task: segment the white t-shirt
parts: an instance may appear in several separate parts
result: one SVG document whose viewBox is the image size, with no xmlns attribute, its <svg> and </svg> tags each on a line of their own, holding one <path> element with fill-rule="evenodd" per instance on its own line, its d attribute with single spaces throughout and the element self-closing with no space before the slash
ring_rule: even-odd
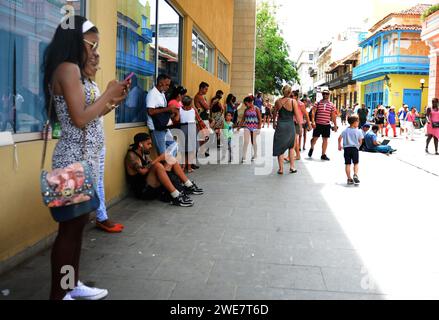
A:
<svg viewBox="0 0 439 320">
<path fill-rule="evenodd" d="M 167 107 L 167 102 L 165 94 L 158 91 L 158 89 L 154 86 L 148 93 L 146 100 L 146 106 L 147 110 L 150 108 L 154 109 L 156 108 L 160 108 Z M 153 122 L 151 117 L 148 113 L 147 118 L 147 125 L 150 130 L 155 130 Z"/>
<path fill-rule="evenodd" d="M 183 124 L 196 123 L 196 119 L 195 110 L 193 109 L 191 109 L 187 111 L 182 108 L 180 108 L 180 123 Z"/>
</svg>

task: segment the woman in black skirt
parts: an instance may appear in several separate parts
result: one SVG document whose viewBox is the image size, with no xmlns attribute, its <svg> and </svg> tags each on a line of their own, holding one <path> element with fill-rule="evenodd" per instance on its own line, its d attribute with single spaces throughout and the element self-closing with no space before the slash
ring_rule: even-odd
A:
<svg viewBox="0 0 439 320">
<path fill-rule="evenodd" d="M 296 101 L 290 98 L 292 90 L 291 86 L 285 85 L 282 90 L 283 98 L 278 99 L 275 103 L 274 113 L 278 115 L 273 117 L 274 120 L 273 125 L 275 129 L 273 148 L 273 156 L 278 157 L 279 169 L 277 174 L 283 174 L 284 156 L 285 151 L 289 149 L 289 158 L 293 160 L 295 156 L 294 152 L 295 138 L 295 128 L 294 117 L 299 117 L 298 106 Z M 290 161 L 290 173 L 296 173 L 297 171 L 294 166 L 294 161 Z"/>
</svg>

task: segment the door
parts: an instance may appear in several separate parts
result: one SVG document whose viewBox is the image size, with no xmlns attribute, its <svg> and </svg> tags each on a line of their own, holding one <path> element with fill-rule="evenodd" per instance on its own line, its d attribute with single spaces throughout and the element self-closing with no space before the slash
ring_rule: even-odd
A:
<svg viewBox="0 0 439 320">
<path fill-rule="evenodd" d="M 415 107 L 419 113 L 421 109 L 421 90 L 419 89 L 404 89 L 403 94 L 403 103 L 408 105 L 410 110 L 413 107 Z"/>
</svg>

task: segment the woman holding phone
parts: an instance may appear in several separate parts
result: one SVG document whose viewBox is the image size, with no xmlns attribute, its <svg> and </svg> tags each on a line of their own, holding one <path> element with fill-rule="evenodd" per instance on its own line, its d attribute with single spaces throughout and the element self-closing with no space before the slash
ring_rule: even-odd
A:
<svg viewBox="0 0 439 320">
<path fill-rule="evenodd" d="M 125 99 L 130 85 L 129 81 L 119 82 L 115 80 L 109 82 L 104 93 L 100 95 L 99 89 L 96 83 L 92 81 L 99 67 L 99 33 L 97 28 L 85 18 L 80 16 L 75 16 L 68 19 L 74 19 L 74 28 L 63 28 L 61 24 L 56 30 L 55 34 L 45 53 L 44 60 L 44 85 L 47 108 L 53 108 L 52 121 L 56 118 L 61 122 L 62 135 L 55 148 L 52 160 L 52 169 L 63 168 L 76 162 L 85 160 L 91 169 L 95 183 L 99 180 L 99 156 L 104 145 L 103 116 L 109 113 L 121 102 Z M 73 300 L 77 299 L 94 300 L 102 299 L 108 294 L 107 290 L 88 287 L 79 281 L 79 265 L 83 230 L 89 219 L 89 214 L 59 224 L 59 230 L 52 249 L 51 261 L 52 271 L 52 281 L 50 298 L 54 300 Z M 62 271 L 65 266 L 73 266 L 74 276 L 74 287 L 65 288 L 62 284 L 62 279 L 66 276 Z M 51 103 L 51 95 L 53 100 L 53 107 Z"/>
</svg>

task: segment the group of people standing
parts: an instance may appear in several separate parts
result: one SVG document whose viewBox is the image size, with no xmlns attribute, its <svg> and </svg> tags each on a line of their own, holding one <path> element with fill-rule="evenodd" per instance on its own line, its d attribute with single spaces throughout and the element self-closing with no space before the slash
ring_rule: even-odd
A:
<svg viewBox="0 0 439 320">
<path fill-rule="evenodd" d="M 294 161 L 300 159 L 301 143 L 301 136 L 304 137 L 303 149 L 305 149 L 306 139 L 306 132 L 313 130 L 313 136 L 308 156 L 312 157 L 317 140 L 322 136 L 323 140 L 321 160 L 327 161 L 331 160 L 327 157 L 326 152 L 331 130 L 337 131 L 336 118 L 336 109 L 333 104 L 329 101 L 329 90 L 323 90 L 323 99 L 312 107 L 306 105 L 307 99 L 299 100 L 299 95 L 298 91 L 293 91 L 291 86 L 287 85 L 282 88 L 283 97 L 276 101 L 274 111 L 275 115 L 273 124 L 275 129 L 273 148 L 273 156 L 278 158 L 279 167 L 278 174 L 283 174 L 284 162 L 286 159 L 290 164 L 290 173 L 297 173 Z M 285 160 L 285 152 L 288 151 L 288 156 Z M 331 128 L 331 119 L 335 126 Z"/>
</svg>

